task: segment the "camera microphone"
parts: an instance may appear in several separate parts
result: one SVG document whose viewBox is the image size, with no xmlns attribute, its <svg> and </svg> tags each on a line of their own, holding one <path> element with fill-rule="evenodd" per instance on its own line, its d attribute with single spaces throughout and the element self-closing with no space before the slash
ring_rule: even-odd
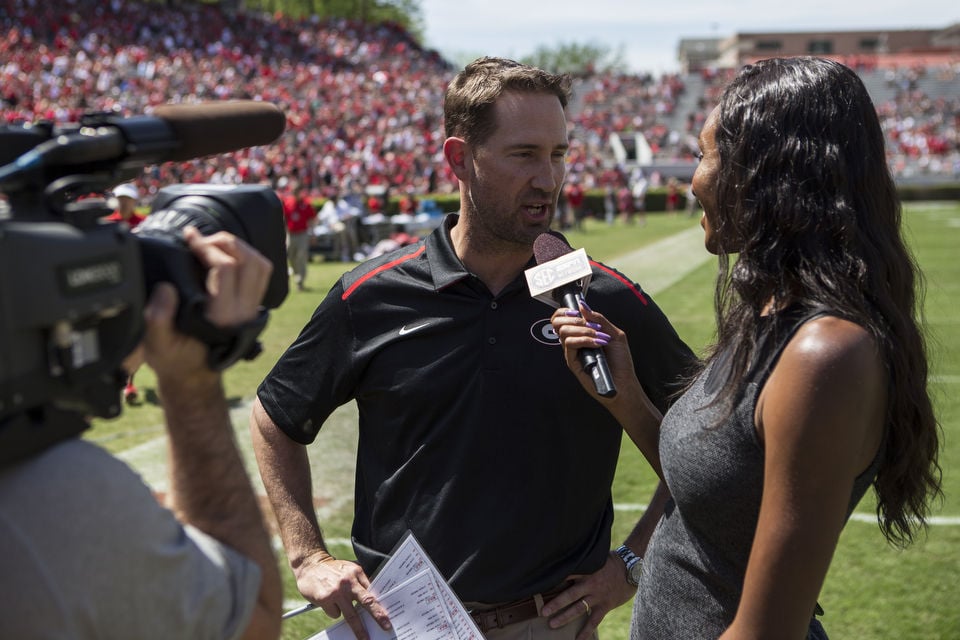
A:
<svg viewBox="0 0 960 640">
<path fill-rule="evenodd" d="M 158 106 L 153 111 L 153 117 L 158 118 L 168 125 L 178 146 L 167 154 L 166 161 L 182 161 L 239 150 L 248 147 L 270 144 L 284 132 L 286 121 L 285 115 L 275 104 L 259 101 L 244 100 L 191 104 L 171 104 Z"/>
<path fill-rule="evenodd" d="M 578 311 L 580 302 L 591 273 L 588 261 L 582 249 L 576 254 L 563 235 L 556 232 L 544 232 L 536 238 L 533 246 L 535 259 L 538 266 L 527 271 L 527 277 L 531 287 L 531 294 L 535 291 L 559 304 Z M 600 348 L 583 348 L 579 350 L 580 362 L 592 379 L 597 393 L 604 397 L 613 397 L 617 392 L 604 353 Z"/>
<path fill-rule="evenodd" d="M 170 161 L 180 162 L 271 143 L 283 133 L 286 123 L 285 115 L 275 104 L 253 100 L 160 105 L 149 115 L 122 117 L 110 114 L 92 114 L 87 116 L 70 131 L 62 132 L 28 151 L 8 165 L 0 168 L 0 185 L 6 190 L 16 190 L 32 183 L 45 184 L 55 177 L 72 173 L 78 166 L 89 172 L 99 169 L 129 170 Z"/>
</svg>

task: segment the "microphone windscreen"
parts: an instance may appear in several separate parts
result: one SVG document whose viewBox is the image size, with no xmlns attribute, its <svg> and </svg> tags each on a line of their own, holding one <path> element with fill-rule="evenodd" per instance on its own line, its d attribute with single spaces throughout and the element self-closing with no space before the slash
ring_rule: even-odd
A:
<svg viewBox="0 0 960 640">
<path fill-rule="evenodd" d="M 553 260 L 573 251 L 573 250 L 564 236 L 558 232 L 554 231 L 549 231 L 540 234 L 535 240 L 533 246 L 534 256 L 537 264 L 542 264 Z"/>
<path fill-rule="evenodd" d="M 249 147 L 270 144 L 283 133 L 287 120 L 281 109 L 272 103 L 250 100 L 211 102 L 191 104 L 170 104 L 157 106 L 152 114 L 168 123 L 181 145 L 165 159 L 171 161 L 182 161 L 230 152 Z"/>
</svg>

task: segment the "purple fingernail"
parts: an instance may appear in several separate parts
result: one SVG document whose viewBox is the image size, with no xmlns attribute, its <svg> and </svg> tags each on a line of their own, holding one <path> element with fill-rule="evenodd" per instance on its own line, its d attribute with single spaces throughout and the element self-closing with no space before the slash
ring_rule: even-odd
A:
<svg viewBox="0 0 960 640">
<path fill-rule="evenodd" d="M 601 325 L 599 323 L 591 322 L 587 322 L 586 325 L 588 327 L 598 331 L 601 329 Z"/>
<path fill-rule="evenodd" d="M 594 339 L 594 341 L 595 345 L 599 347 L 603 347 L 608 345 L 608 341 L 600 338 L 599 337 Z"/>
<path fill-rule="evenodd" d="M 601 331 L 597 331 L 596 338 L 603 340 L 608 343 L 611 339 L 611 336 Z"/>
<path fill-rule="evenodd" d="M 583 307 L 589 311 L 593 311 L 592 310 L 591 308 L 583 298 L 580 298 L 579 302 Z"/>
<path fill-rule="evenodd" d="M 570 317 L 580 317 L 580 314 L 581 315 L 579 311 L 574 309 L 567 309 L 564 314 L 565 316 Z"/>
</svg>

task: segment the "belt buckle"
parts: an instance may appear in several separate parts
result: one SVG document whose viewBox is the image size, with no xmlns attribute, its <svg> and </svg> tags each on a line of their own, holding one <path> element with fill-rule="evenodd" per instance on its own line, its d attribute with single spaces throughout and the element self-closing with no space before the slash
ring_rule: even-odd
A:
<svg viewBox="0 0 960 640">
<path fill-rule="evenodd" d="M 483 610 L 469 612 L 472 618 L 483 633 L 492 629 L 501 629 L 507 626 L 529 620 L 538 616 L 542 604 L 538 604 L 538 598 L 542 603 L 542 597 L 538 594 L 532 597 L 508 603 Z M 521 614 L 516 613 L 518 609 L 528 609 Z"/>
</svg>

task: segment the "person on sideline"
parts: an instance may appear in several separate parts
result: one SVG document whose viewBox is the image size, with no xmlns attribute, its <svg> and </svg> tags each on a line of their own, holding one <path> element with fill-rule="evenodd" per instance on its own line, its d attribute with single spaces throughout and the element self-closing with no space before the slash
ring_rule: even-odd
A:
<svg viewBox="0 0 960 640">
<path fill-rule="evenodd" d="M 317 225 L 313 231 L 318 234 L 321 230 L 332 235 L 333 241 L 333 255 L 343 262 L 353 261 L 357 258 L 360 247 L 358 233 L 360 210 L 349 203 L 338 190 L 333 190 L 321 207 L 316 217 Z"/>
<path fill-rule="evenodd" d="M 641 168 L 637 168 L 632 176 L 630 192 L 632 196 L 632 200 L 630 212 L 627 222 L 633 223 L 633 212 L 638 213 L 639 223 L 643 227 L 646 223 L 646 202 L 649 186 L 649 182 Z"/>
<path fill-rule="evenodd" d="M 163 508 L 135 471 L 93 443 L 75 436 L 0 467 L 0 564 L 0 589 L 7 614 L 0 616 L 0 638 L 136 638 L 142 640 L 180 638 L 267 639 L 280 637 L 282 597 L 279 570 L 255 495 L 235 443 L 220 373 L 207 368 L 207 349 L 200 341 L 177 332 L 174 325 L 178 294 L 171 284 L 159 283 L 146 306 L 143 358 L 156 373 L 170 442 L 170 510 Z M 239 239 L 222 231 L 207 237 L 188 226 L 183 239 L 207 270 L 207 318 L 218 327 L 236 326 L 255 319 L 269 279 L 271 263 Z M 31 408 L 29 420 L 68 423 L 63 432 L 79 433 L 87 427 L 84 415 L 54 407 Z M 45 425 L 35 424 L 37 435 Z"/>
<path fill-rule="evenodd" d="M 890 542 L 905 546 L 924 525 L 931 501 L 940 494 L 938 427 L 927 390 L 928 368 L 924 340 L 917 321 L 920 274 L 902 239 L 900 203 L 885 159 L 883 136 L 874 106 L 858 75 L 836 62 L 816 58 L 768 59 L 742 69 L 725 91 L 700 134 L 701 158 L 692 182 L 701 204 L 706 250 L 718 255 L 721 268 L 717 284 L 718 337 L 699 374 L 662 419 L 631 370 L 630 346 L 622 332 L 600 312 L 559 310 L 553 317 L 568 363 L 588 391 L 592 388 L 576 361 L 577 350 L 595 345 L 600 328 L 619 393 L 613 400 L 597 398 L 615 415 L 668 486 L 672 497 L 646 550 L 631 631 L 631 638 L 825 638 L 817 599 L 845 522 L 868 488 L 876 489 L 880 527 Z"/>
<path fill-rule="evenodd" d="M 311 228 L 315 221 L 317 213 L 310 200 L 308 190 L 295 188 L 282 199 L 283 210 L 287 228 L 287 252 L 289 265 L 297 287 L 301 291 L 305 290 L 305 281 L 309 259 Z"/>
<path fill-rule="evenodd" d="M 299 590 L 332 617 L 344 616 L 358 638 L 367 638 L 353 603 L 363 605 L 381 625 L 389 625 L 387 614 L 368 588 L 370 577 L 408 529 L 414 533 L 489 638 L 591 639 L 604 616 L 635 593 L 625 566 L 642 548 L 651 530 L 640 524 L 619 553 L 611 552 L 612 484 L 623 431 L 610 414 L 583 391 L 564 365 L 558 341 L 549 324 L 550 307 L 530 296 L 523 271 L 534 265 L 533 241 L 551 228 L 563 184 L 568 141 L 564 109 L 570 94 L 570 79 L 502 58 L 481 58 L 452 79 L 445 96 L 445 158 L 460 184 L 461 208 L 425 239 L 360 265 L 337 282 L 300 335 L 261 384 L 251 417 L 254 451 Z M 635 282 L 595 261 L 587 297 L 625 325 L 638 357 L 634 367 L 652 399 L 662 409 L 695 359 L 650 297 Z M 334 408 L 355 398 L 360 415 L 353 542 L 358 563 L 331 556 L 316 518 L 306 449 Z"/>
<path fill-rule="evenodd" d="M 571 220 L 573 229 L 577 231 L 584 231 L 584 226 L 583 221 L 586 214 L 585 203 L 586 194 L 578 178 L 570 181 L 565 190 L 565 195 L 568 207 L 568 214 Z"/>
<path fill-rule="evenodd" d="M 113 195 L 117 203 L 115 211 L 104 218 L 107 221 L 119 221 L 126 222 L 131 230 L 137 227 L 145 218 L 138 213 L 137 209 L 140 199 L 140 192 L 134 183 L 125 183 L 117 186 L 113 190 Z"/>
</svg>

